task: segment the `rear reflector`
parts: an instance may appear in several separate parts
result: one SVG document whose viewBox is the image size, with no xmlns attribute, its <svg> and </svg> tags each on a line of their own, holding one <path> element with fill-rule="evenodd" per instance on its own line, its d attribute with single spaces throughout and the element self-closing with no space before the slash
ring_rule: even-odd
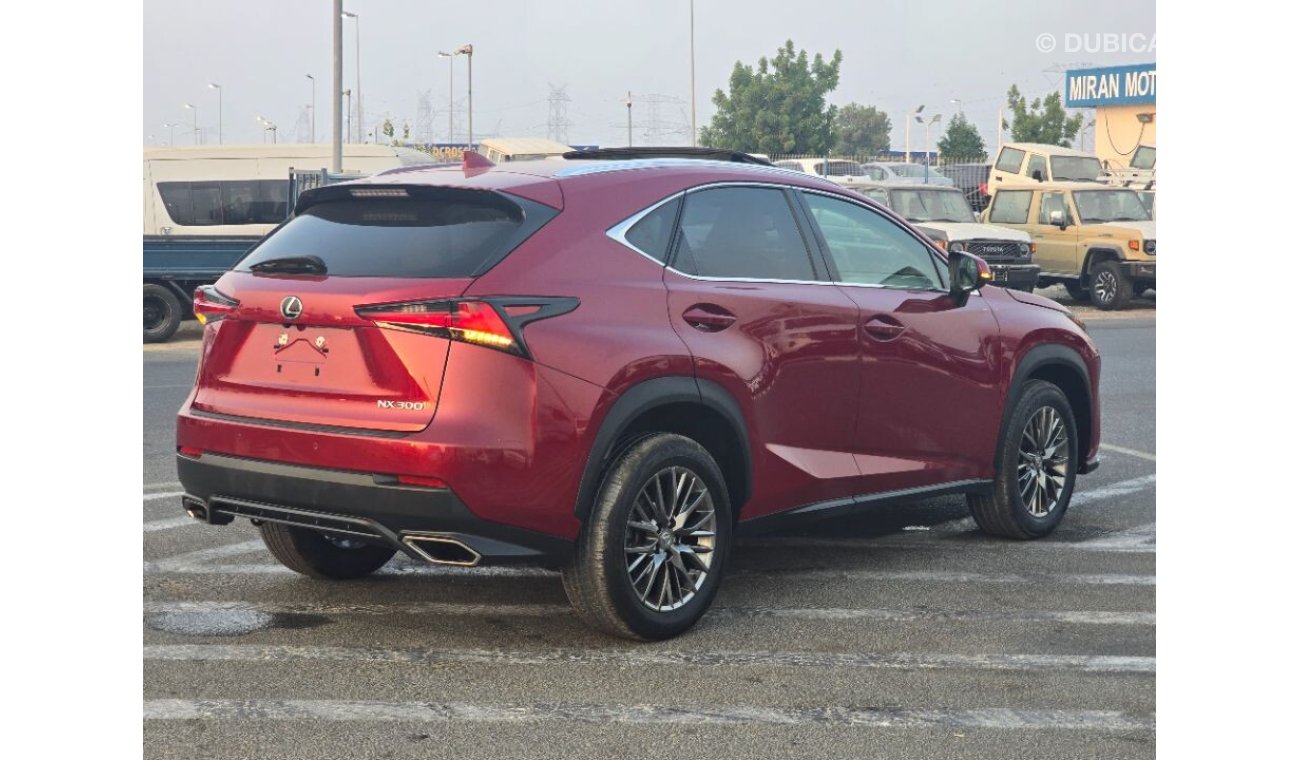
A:
<svg viewBox="0 0 1300 760">
<path fill-rule="evenodd" d="M 201 286 L 195 290 L 193 300 L 193 312 L 200 323 L 206 325 L 221 320 L 233 313 L 239 307 L 239 302 L 221 293 L 212 285 Z"/>
<path fill-rule="evenodd" d="M 189 458 L 197 459 L 202 456 L 202 450 L 197 448 L 185 446 L 180 446 L 178 449 L 178 453 Z"/>
<path fill-rule="evenodd" d="M 405 475 L 398 475 L 397 480 L 398 484 L 432 488 L 444 489 L 448 488 L 447 483 L 437 478 Z"/>
<path fill-rule="evenodd" d="M 431 301 L 358 307 L 356 311 L 361 318 L 371 320 L 378 326 L 413 330 L 468 343 L 494 348 L 513 353 L 523 353 L 510 327 L 492 305 L 482 301 Z"/>
</svg>

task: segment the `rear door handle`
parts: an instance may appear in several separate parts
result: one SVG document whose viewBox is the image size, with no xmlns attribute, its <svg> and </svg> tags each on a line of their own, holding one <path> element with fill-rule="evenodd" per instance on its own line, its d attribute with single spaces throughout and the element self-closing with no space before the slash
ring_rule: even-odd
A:
<svg viewBox="0 0 1300 760">
<path fill-rule="evenodd" d="M 725 329 L 735 323 L 736 316 L 720 306 L 704 303 L 706 304 L 696 304 L 687 309 L 682 315 L 683 320 L 696 329 L 706 332 L 717 332 Z"/>
<path fill-rule="evenodd" d="M 877 315 L 864 323 L 864 329 L 868 335 L 880 341 L 889 341 L 898 337 L 906 330 L 905 326 L 893 318 L 883 315 Z"/>
</svg>

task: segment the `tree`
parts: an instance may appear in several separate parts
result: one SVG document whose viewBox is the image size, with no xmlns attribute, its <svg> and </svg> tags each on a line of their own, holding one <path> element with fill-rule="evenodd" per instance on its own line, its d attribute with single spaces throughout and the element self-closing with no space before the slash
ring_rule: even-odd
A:
<svg viewBox="0 0 1300 760">
<path fill-rule="evenodd" d="M 796 54 L 792 40 L 788 40 L 772 59 L 761 57 L 756 68 L 737 61 L 730 76 L 729 94 L 717 89 L 712 100 L 717 109 L 710 125 L 701 129 L 700 142 L 711 147 L 771 154 L 794 153 L 824 154 L 834 146 L 833 125 L 837 108 L 826 105 L 825 96 L 838 85 L 842 53 L 838 49 L 827 63 L 819 52 L 810 63 L 806 51 L 801 50 Z"/>
<path fill-rule="evenodd" d="M 1060 92 L 1054 92 L 1043 98 L 1036 98 L 1027 105 L 1025 98 L 1014 84 L 1009 88 L 1007 105 L 1012 114 L 1011 128 L 1013 141 L 1049 144 L 1070 147 L 1072 139 L 1078 134 L 1083 122 L 1083 115 L 1077 115 L 1067 118 L 1063 105 Z M 1007 127 L 1004 121 L 1003 128 Z"/>
<path fill-rule="evenodd" d="M 873 156 L 882 152 L 889 148 L 892 125 L 888 115 L 872 106 L 865 106 L 855 103 L 850 103 L 838 109 L 834 118 L 835 152 L 842 155 L 862 155 Z"/>
<path fill-rule="evenodd" d="M 949 123 L 944 135 L 938 142 L 938 150 L 945 161 L 956 162 L 981 162 L 987 159 L 985 145 L 977 129 L 966 118 L 964 114 L 958 113 Z"/>
<path fill-rule="evenodd" d="M 386 118 L 382 126 L 382 133 L 391 140 L 395 133 L 394 126 L 390 118 Z"/>
</svg>

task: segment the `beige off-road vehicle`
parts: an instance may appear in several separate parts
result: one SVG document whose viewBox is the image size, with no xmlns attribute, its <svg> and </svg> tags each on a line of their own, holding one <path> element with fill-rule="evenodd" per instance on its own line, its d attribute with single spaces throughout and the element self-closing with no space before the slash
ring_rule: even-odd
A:
<svg viewBox="0 0 1300 760">
<path fill-rule="evenodd" d="M 994 194 L 983 216 L 986 223 L 1027 231 L 1035 246 L 1034 260 L 1040 267 L 1039 288 L 1061 282 L 1075 299 L 1089 299 L 1099 308 L 1107 310 L 1126 307 L 1133 295 L 1156 287 L 1156 226 L 1146 205 L 1135 190 L 1087 182 L 1036 183 L 990 187 Z"/>
</svg>

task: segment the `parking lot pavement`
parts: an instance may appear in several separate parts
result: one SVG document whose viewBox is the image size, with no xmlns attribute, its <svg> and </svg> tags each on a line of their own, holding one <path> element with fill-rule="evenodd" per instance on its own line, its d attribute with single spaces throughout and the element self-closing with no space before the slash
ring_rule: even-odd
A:
<svg viewBox="0 0 1300 760">
<path fill-rule="evenodd" d="M 534 568 L 462 569 L 417 565 L 400 557 L 370 580 L 332 584 L 303 579 L 276 565 L 246 521 L 214 529 L 181 517 L 172 460 L 173 415 L 187 394 L 197 351 L 193 342 L 155 346 L 145 352 L 144 595 L 145 756 L 162 758 L 453 757 L 600 758 L 669 752 L 751 757 L 1129 758 L 1155 755 L 1155 328 L 1151 317 L 1100 318 L 1089 327 L 1102 350 L 1103 468 L 1082 479 L 1062 528 L 1046 540 L 1014 543 L 976 533 L 961 498 L 933 499 L 747 540 L 738 548 L 713 611 L 687 636 L 658 644 L 636 644 L 592 634 L 570 613 L 556 573 Z"/>
</svg>

